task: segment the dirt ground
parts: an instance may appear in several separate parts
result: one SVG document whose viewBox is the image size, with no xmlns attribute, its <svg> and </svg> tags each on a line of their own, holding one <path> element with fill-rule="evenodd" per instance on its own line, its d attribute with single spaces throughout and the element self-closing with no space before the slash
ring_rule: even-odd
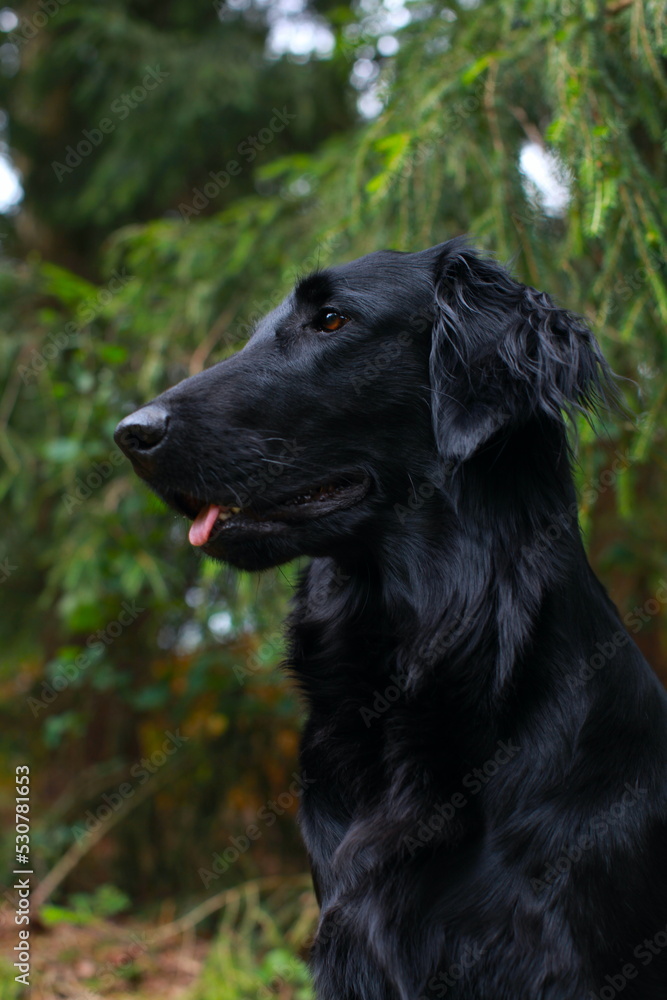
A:
<svg viewBox="0 0 667 1000">
<path fill-rule="evenodd" d="M 178 1000 L 193 983 L 200 972 L 210 943 L 189 935 L 182 935 L 159 945 L 150 942 L 154 927 L 140 924 L 97 921 L 85 927 L 59 924 L 45 931 L 32 929 L 31 1000 L 97 1000 L 101 997 L 111 997 L 115 1000 L 136 1000 L 139 994 L 143 1000 Z M 12 964 L 12 949 L 16 941 L 15 927 L 4 927 L 0 932 L 0 953 Z M 0 985 L 0 998 L 14 996 Z M 27 995 L 20 986 L 18 997 Z"/>
</svg>

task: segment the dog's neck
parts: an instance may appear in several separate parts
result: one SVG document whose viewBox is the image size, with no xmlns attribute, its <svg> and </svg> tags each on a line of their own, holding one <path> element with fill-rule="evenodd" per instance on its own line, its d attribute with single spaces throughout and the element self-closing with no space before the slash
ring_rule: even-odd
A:
<svg viewBox="0 0 667 1000">
<path fill-rule="evenodd" d="M 445 475 L 435 466 L 425 471 L 421 479 L 411 474 L 413 495 L 384 513 L 374 546 L 345 553 L 335 560 L 315 560 L 295 614 L 296 672 L 309 693 L 317 687 L 318 665 L 333 677 L 339 663 L 380 664 L 387 674 L 399 672 L 406 689 L 417 690 L 436 673 L 447 678 L 451 697 L 459 686 L 461 700 L 474 699 L 476 710 L 481 689 L 496 702 L 530 643 L 544 601 L 587 563 L 579 533 L 576 501 L 564 428 L 551 422 L 534 423 L 489 447 L 453 472 Z M 366 668 L 360 664 L 354 676 Z"/>
</svg>

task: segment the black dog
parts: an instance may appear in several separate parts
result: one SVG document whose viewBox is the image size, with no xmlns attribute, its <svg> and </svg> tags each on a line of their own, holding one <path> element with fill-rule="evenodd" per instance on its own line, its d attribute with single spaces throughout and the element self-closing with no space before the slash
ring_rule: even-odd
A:
<svg viewBox="0 0 667 1000">
<path fill-rule="evenodd" d="M 207 554 L 245 569 L 259 570 L 305 554 L 314 557 L 302 580 L 291 621 L 290 666 L 310 705 L 300 758 L 309 783 L 303 797 L 301 821 L 322 913 L 311 961 L 319 1000 L 612 1000 L 663 1000 L 667 995 L 666 697 L 587 562 L 578 527 L 564 412 L 595 406 L 611 387 L 610 375 L 592 336 L 581 322 L 457 240 L 417 253 L 380 252 L 308 277 L 259 326 L 243 351 L 178 385 L 121 422 L 115 436 L 139 474 L 170 505 L 193 520 L 189 538 Z"/>
</svg>

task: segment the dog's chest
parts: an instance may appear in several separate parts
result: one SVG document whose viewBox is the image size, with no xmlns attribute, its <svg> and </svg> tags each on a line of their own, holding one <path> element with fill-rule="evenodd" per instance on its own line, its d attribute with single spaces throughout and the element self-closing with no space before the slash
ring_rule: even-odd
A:
<svg viewBox="0 0 667 1000">
<path fill-rule="evenodd" d="M 406 700 L 397 677 L 360 683 L 359 669 L 352 677 L 348 666 L 345 675 L 346 695 L 326 710 L 317 699 L 302 736 L 301 767 L 305 780 L 300 813 L 302 831 L 323 899 L 333 899 L 344 893 L 362 891 L 365 881 L 382 879 L 381 870 L 389 863 L 408 867 L 422 864 L 427 840 L 442 855 L 462 841 L 465 831 L 469 839 L 477 816 L 476 810 L 461 811 L 451 804 L 456 798 L 459 768 L 448 740 L 424 722 L 432 707 Z"/>
</svg>

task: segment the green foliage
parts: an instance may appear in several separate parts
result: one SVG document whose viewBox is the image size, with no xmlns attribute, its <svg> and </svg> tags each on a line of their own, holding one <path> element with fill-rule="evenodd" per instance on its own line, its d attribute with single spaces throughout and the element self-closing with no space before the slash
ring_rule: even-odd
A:
<svg viewBox="0 0 667 1000">
<path fill-rule="evenodd" d="M 23 986 L 15 981 L 15 970 L 10 963 L 0 958 L 0 1000 L 15 1000 L 20 996 Z"/>
<path fill-rule="evenodd" d="M 130 908 L 131 902 L 128 896 L 112 884 L 105 883 L 100 885 L 91 893 L 72 893 L 68 900 L 68 906 L 45 905 L 40 912 L 40 918 L 47 927 L 63 923 L 70 923 L 80 925 L 89 924 L 100 918 L 110 918 Z"/>
<path fill-rule="evenodd" d="M 261 1000 L 267 1000 L 276 994 L 289 1000 L 310 1000 L 314 997 L 307 968 L 304 962 L 286 948 L 275 948 L 267 952 L 261 963 L 257 965 L 257 942 L 245 940 L 236 935 L 230 936 L 220 933 L 211 951 L 201 978 L 192 994 L 192 1000 L 246 1000 L 250 995 Z"/>
<path fill-rule="evenodd" d="M 305 934 L 311 931 L 315 908 L 314 898 L 308 893 L 296 895 L 282 890 L 263 897 L 252 883 L 233 894 L 223 912 L 217 937 L 210 951 L 204 968 L 189 1000 L 245 1000 L 249 997 L 265 1000 L 277 996 L 286 1000 L 312 1000 L 313 994 L 307 967 L 296 952 L 304 943 Z"/>
</svg>

